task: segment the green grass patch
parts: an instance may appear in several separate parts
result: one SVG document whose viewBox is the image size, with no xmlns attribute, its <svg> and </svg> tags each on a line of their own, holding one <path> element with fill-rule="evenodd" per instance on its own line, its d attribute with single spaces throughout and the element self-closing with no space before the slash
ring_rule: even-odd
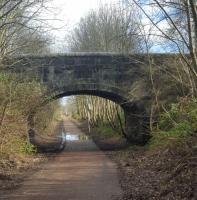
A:
<svg viewBox="0 0 197 200">
<path fill-rule="evenodd" d="M 195 98 L 181 98 L 178 103 L 171 104 L 170 109 L 161 114 L 160 118 L 159 119 L 158 126 L 159 128 L 152 133 L 152 137 L 150 141 L 147 145 L 149 149 L 154 149 L 164 147 L 172 146 L 176 144 L 185 143 L 187 140 L 196 135 L 197 131 L 197 99 Z"/>
<path fill-rule="evenodd" d="M 120 134 L 114 130 L 113 129 L 109 124 L 100 124 L 96 127 L 94 127 L 94 131 L 96 132 L 98 136 L 104 139 L 113 138 L 111 137 L 116 137 L 120 136 Z"/>
<path fill-rule="evenodd" d="M 35 146 L 30 143 L 29 142 L 29 141 L 19 138 L 16 138 L 16 139 L 13 144 L 14 145 L 15 145 L 14 149 L 21 155 L 32 155 L 36 153 L 37 151 Z"/>
</svg>

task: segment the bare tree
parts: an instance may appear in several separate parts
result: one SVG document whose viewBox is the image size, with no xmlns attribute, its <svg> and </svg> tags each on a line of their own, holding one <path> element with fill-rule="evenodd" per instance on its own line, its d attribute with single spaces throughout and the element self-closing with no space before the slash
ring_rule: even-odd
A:
<svg viewBox="0 0 197 200">
<path fill-rule="evenodd" d="M 104 5 L 106 6 L 101 6 L 98 10 L 94 10 L 90 11 L 88 15 L 82 18 L 76 27 L 71 33 L 69 38 L 68 36 L 69 48 L 72 51 L 77 51 L 84 52 L 82 51 L 91 52 L 109 52 L 130 53 L 134 53 L 142 51 L 141 40 L 137 33 L 138 29 L 138 26 L 136 14 L 133 10 L 126 10 L 120 7 L 111 6 L 113 5 L 108 6 Z"/>
<path fill-rule="evenodd" d="M 196 23 L 197 17 L 197 6 L 194 0 L 170 0 L 166 1 L 156 0 L 149 0 L 145 1 L 137 0 L 127 0 L 123 2 L 125 2 L 129 6 L 133 5 L 133 3 L 138 6 L 145 18 L 149 20 L 154 27 L 154 30 L 150 33 L 155 40 L 156 41 L 160 40 L 160 47 L 167 46 L 167 51 L 171 50 L 174 52 L 179 52 L 179 54 L 190 72 L 196 79 L 197 77 L 197 21 Z M 189 56 L 185 55 L 189 52 Z"/>
<path fill-rule="evenodd" d="M 43 36 L 38 39 L 39 38 L 37 37 L 42 35 L 38 33 L 40 32 L 41 34 L 41 28 L 42 24 L 38 17 L 42 10 L 45 9 L 45 2 L 48 0 L 18 0 L 14 1 L 10 0 L 4 0 L 0 1 L 0 59 L 1 59 L 5 56 L 6 56 L 18 53 L 24 49 L 28 46 L 32 46 L 32 41 L 36 39 L 41 41 L 42 40 L 43 42 Z M 29 36 L 29 40 L 26 40 L 26 43 L 21 43 L 20 37 L 25 35 L 25 34 Z"/>
<path fill-rule="evenodd" d="M 49 35 L 43 34 L 34 30 L 30 29 L 26 28 L 28 29 L 24 29 L 18 32 L 15 37 L 15 41 L 13 45 L 15 45 L 15 48 L 13 49 L 18 49 L 18 51 L 13 51 L 13 54 L 17 55 L 22 54 L 28 54 L 37 55 L 50 53 L 50 43 L 51 39 L 50 39 Z"/>
</svg>

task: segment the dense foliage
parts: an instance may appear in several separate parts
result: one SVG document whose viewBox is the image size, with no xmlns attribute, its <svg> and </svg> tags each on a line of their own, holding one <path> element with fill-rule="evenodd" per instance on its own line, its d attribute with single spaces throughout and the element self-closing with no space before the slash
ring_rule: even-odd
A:
<svg viewBox="0 0 197 200">
<path fill-rule="evenodd" d="M 160 115 L 158 123 L 158 127 L 153 133 L 153 137 L 150 143 L 150 146 L 155 148 L 156 147 L 166 146 L 170 145 L 174 145 L 178 143 L 182 143 L 186 142 L 192 138 L 192 137 L 196 138 L 197 128 L 197 102 L 196 98 L 192 98 L 184 97 L 185 98 L 180 98 L 178 102 L 176 103 L 171 104 L 169 110 L 166 110 Z"/>
</svg>

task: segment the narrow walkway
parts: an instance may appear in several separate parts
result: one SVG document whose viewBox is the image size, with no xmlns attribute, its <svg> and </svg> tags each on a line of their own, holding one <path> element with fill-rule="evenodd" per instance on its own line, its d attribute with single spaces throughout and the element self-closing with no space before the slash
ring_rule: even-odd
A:
<svg viewBox="0 0 197 200">
<path fill-rule="evenodd" d="M 0 197 L 3 200 L 10 200 L 14 199 L 19 200 L 111 200 L 116 199 L 122 193 L 118 181 L 117 172 L 117 168 L 115 164 L 99 150 L 95 144 L 90 140 L 84 139 L 84 133 L 70 120 L 65 120 L 64 125 L 67 132 L 72 133 L 72 135 L 83 138 L 83 140 L 73 140 L 67 142 L 65 150 L 51 161 L 45 164 L 42 169 L 26 179 L 20 188 L 11 192 L 9 191 Z"/>
</svg>

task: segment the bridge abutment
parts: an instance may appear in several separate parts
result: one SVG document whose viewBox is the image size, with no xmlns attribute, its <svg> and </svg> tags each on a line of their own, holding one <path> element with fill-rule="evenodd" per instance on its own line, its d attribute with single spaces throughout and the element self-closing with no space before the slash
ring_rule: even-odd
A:
<svg viewBox="0 0 197 200">
<path fill-rule="evenodd" d="M 142 145 L 146 143 L 150 137 L 149 126 L 149 117 L 147 113 L 146 114 L 146 110 L 141 107 L 136 106 L 138 105 L 132 104 L 127 104 L 127 105 L 123 107 L 124 112 L 125 116 L 125 130 L 127 138 L 132 144 L 142 144 Z"/>
</svg>

